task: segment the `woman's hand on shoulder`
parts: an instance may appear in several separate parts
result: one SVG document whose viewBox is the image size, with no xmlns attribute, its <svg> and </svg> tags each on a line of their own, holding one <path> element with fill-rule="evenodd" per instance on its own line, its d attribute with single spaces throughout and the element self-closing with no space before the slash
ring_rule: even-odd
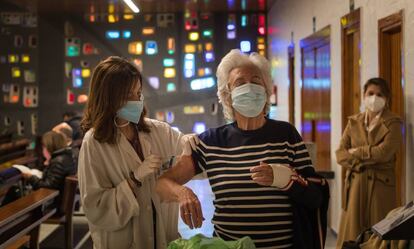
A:
<svg viewBox="0 0 414 249">
<path fill-rule="evenodd" d="M 183 135 L 182 140 L 184 144 L 183 145 L 183 151 L 182 155 L 187 156 L 191 156 L 193 150 L 195 151 L 200 141 L 198 137 L 198 135 L 193 133 L 194 134 L 189 134 Z"/>
</svg>

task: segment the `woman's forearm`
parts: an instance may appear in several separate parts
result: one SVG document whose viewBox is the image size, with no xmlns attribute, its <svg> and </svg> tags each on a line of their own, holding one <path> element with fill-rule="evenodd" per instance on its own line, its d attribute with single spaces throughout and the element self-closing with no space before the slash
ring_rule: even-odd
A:
<svg viewBox="0 0 414 249">
<path fill-rule="evenodd" d="M 173 179 L 172 180 L 171 175 L 167 174 L 170 172 L 168 172 L 159 178 L 156 184 L 156 191 L 157 193 L 160 197 L 162 201 L 173 202 L 178 202 L 179 200 L 180 192 L 182 191 L 183 187 L 183 186 L 178 183 Z"/>
<path fill-rule="evenodd" d="M 177 163 L 177 164 L 170 169 L 159 178 L 156 184 L 156 191 L 160 197 L 162 201 L 176 202 L 179 200 L 181 192 L 185 187 L 181 186 L 189 181 L 195 175 L 195 171 L 194 167 L 193 162 L 190 156 L 182 156 Z"/>
</svg>

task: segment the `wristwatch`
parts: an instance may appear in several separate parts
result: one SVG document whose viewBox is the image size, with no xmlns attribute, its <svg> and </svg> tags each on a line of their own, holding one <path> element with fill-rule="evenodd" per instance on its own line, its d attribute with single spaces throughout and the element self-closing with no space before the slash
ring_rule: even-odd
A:
<svg viewBox="0 0 414 249">
<path fill-rule="evenodd" d="M 130 171 L 130 178 L 134 183 L 137 187 L 141 187 L 142 185 L 141 181 L 138 180 L 135 176 L 133 172 L 134 171 Z"/>
</svg>

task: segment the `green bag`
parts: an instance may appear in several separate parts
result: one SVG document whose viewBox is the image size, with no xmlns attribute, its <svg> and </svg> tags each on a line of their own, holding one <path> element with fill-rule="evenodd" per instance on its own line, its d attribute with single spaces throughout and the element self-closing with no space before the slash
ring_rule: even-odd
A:
<svg viewBox="0 0 414 249">
<path fill-rule="evenodd" d="M 174 241 L 170 242 L 170 243 L 167 249 L 254 249 L 256 248 L 252 240 L 247 236 L 235 241 L 225 241 L 220 238 L 215 237 L 211 238 L 208 238 L 201 234 L 198 234 L 187 240 L 185 239 L 178 239 Z"/>
</svg>

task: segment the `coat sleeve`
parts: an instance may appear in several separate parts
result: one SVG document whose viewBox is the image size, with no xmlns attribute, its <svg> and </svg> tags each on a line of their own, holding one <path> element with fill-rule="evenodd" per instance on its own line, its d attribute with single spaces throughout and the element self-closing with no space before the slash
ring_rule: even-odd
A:
<svg viewBox="0 0 414 249">
<path fill-rule="evenodd" d="M 351 155 L 348 151 L 352 147 L 351 142 L 351 135 L 350 137 L 351 130 L 350 121 L 348 121 L 348 123 L 345 129 L 341 139 L 339 148 L 336 151 L 336 155 L 337 163 L 342 166 L 346 168 L 352 168 L 352 164 L 353 166 L 358 160 L 355 156 Z"/>
<path fill-rule="evenodd" d="M 323 201 L 323 194 L 321 190 L 321 185 L 319 181 L 311 181 L 308 179 L 322 179 L 316 173 L 313 166 L 308 152 L 304 143 L 303 142 L 301 137 L 294 127 L 292 125 L 293 134 L 293 138 L 292 142 L 295 144 L 294 149 L 294 154 L 293 167 L 297 172 L 305 181 L 301 182 L 296 180 L 287 191 L 293 201 L 302 205 L 308 208 L 314 209 L 318 208 L 322 205 Z"/>
<path fill-rule="evenodd" d="M 97 148 L 101 146 L 99 142 L 91 141 L 92 137 L 89 137 L 89 141 L 84 141 L 81 148 L 79 156 L 79 166 L 78 173 L 82 204 L 87 218 L 90 223 L 99 228 L 108 231 L 114 231 L 123 228 L 130 220 L 134 216 L 139 215 L 139 205 L 137 200 L 128 184 L 127 180 L 122 181 L 118 184 L 114 186 L 108 177 L 108 174 L 103 165 L 108 162 L 102 159 L 109 155 L 103 155 L 102 151 Z"/>
<path fill-rule="evenodd" d="M 41 188 L 60 189 L 64 186 L 65 178 L 67 174 L 66 173 L 64 165 L 60 163 L 55 162 L 54 163 L 52 159 L 52 163 L 48 166 L 46 167 L 49 167 L 47 171 L 45 171 L 43 176 L 41 179 L 35 176 L 33 176 L 29 178 L 29 182 L 33 187 L 35 189 Z"/>
<path fill-rule="evenodd" d="M 401 121 L 399 120 L 397 121 L 392 121 L 388 127 L 389 131 L 385 136 L 382 142 L 377 145 L 367 145 L 356 148 L 358 149 L 352 154 L 357 158 L 365 164 L 369 164 L 382 163 L 389 162 L 395 155 L 400 146 L 401 140 L 402 142 Z"/>
<path fill-rule="evenodd" d="M 167 156 L 176 156 L 181 154 L 184 145 L 183 134 L 180 132 L 172 128 L 166 123 L 162 122 L 158 122 L 152 121 L 157 128 L 158 132 L 159 132 L 158 136 L 159 136 L 157 140 L 161 143 L 167 154 Z"/>
</svg>

